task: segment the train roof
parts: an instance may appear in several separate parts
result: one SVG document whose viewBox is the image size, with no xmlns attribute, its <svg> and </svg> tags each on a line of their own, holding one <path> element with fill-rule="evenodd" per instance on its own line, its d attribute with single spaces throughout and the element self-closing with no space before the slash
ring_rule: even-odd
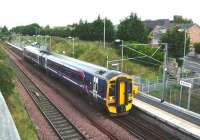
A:
<svg viewBox="0 0 200 140">
<path fill-rule="evenodd" d="M 7 44 L 15 48 L 20 51 L 23 51 L 23 48 L 21 47 L 19 47 L 8 42 L 6 42 Z"/>
<path fill-rule="evenodd" d="M 55 53 L 49 53 L 46 58 L 57 63 L 61 64 L 74 70 L 79 71 L 81 70 L 92 74 L 100 77 L 106 79 L 110 79 L 115 76 L 122 74 L 121 72 L 114 70 L 110 70 L 104 67 L 93 64 L 80 60 L 70 57 Z M 35 47 L 29 46 L 25 47 L 25 49 L 27 49 L 32 52 L 38 55 L 42 55 L 44 52 Z"/>
<path fill-rule="evenodd" d="M 111 78 L 120 74 L 122 74 L 121 72 L 114 70 L 110 70 L 104 67 L 89 63 L 81 60 L 75 59 L 71 57 L 66 56 L 54 53 L 52 53 L 52 56 L 54 56 L 62 60 L 68 60 L 64 62 L 66 62 L 66 63 L 71 65 L 77 68 L 93 74 L 96 75 L 97 75 L 105 79 L 111 79 Z"/>
<path fill-rule="evenodd" d="M 35 47 L 31 46 L 27 46 L 25 47 L 24 48 L 24 49 L 30 52 L 34 53 L 38 55 L 41 55 L 41 53 L 39 49 Z"/>
</svg>

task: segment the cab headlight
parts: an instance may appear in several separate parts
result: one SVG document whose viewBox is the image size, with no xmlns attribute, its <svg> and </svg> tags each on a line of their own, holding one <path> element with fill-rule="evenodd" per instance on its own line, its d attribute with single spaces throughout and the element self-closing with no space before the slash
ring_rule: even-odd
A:
<svg viewBox="0 0 200 140">
<path fill-rule="evenodd" d="M 132 94 L 129 94 L 128 97 L 130 99 L 132 99 Z"/>
<path fill-rule="evenodd" d="M 110 102 L 112 102 L 116 99 L 115 98 L 114 96 L 110 96 L 109 99 Z"/>
</svg>

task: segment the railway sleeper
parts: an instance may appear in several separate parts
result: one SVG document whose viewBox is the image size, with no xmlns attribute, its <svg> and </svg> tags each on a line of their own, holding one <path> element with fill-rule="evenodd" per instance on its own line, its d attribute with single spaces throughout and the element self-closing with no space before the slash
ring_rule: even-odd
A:
<svg viewBox="0 0 200 140">
<path fill-rule="evenodd" d="M 59 132 L 66 131 L 71 130 L 69 129 L 74 129 L 74 126 L 70 125 L 66 125 L 68 126 L 57 126 L 56 128 Z"/>
<path fill-rule="evenodd" d="M 41 97 L 37 99 L 41 102 L 49 102 L 47 98 L 45 97 Z"/>
<path fill-rule="evenodd" d="M 46 109 L 44 109 L 42 110 L 46 113 L 44 114 L 47 114 L 51 116 L 58 116 L 58 115 L 62 116 L 62 114 L 56 109 L 48 109 L 50 110 Z"/>
<path fill-rule="evenodd" d="M 51 115 L 47 117 L 50 118 L 52 120 L 59 119 L 57 118 L 62 119 L 60 118 L 64 119 L 64 118 L 61 114 L 57 114 L 55 115 Z"/>
<path fill-rule="evenodd" d="M 71 130 L 63 131 L 58 132 L 62 135 L 69 135 L 76 134 L 78 132 L 74 129 L 69 129 Z"/>
<path fill-rule="evenodd" d="M 42 110 L 46 112 L 53 110 L 55 110 L 57 109 L 53 106 L 41 106 Z"/>
<path fill-rule="evenodd" d="M 77 140 L 81 139 L 79 140 L 84 139 L 77 133 L 75 134 L 69 135 L 65 135 L 61 137 L 65 140 L 70 140 L 68 139 L 72 140 L 75 139 L 73 140 Z"/>
<path fill-rule="evenodd" d="M 39 101 L 40 106 L 44 107 L 48 107 L 52 106 L 53 107 L 51 103 L 47 102 L 43 102 Z"/>
<path fill-rule="evenodd" d="M 63 115 L 58 112 L 54 112 L 56 113 L 52 113 L 48 114 L 48 117 L 53 118 L 51 119 L 59 117 L 63 118 Z M 48 113 L 47 111 L 46 113 Z"/>
<path fill-rule="evenodd" d="M 65 127 L 60 127 L 56 129 L 60 132 L 61 131 L 66 131 L 70 129 L 73 129 L 72 125 L 69 125 Z"/>
<path fill-rule="evenodd" d="M 36 102 L 40 102 L 38 98 L 33 94 L 31 92 L 32 99 L 33 97 Z"/>
<path fill-rule="evenodd" d="M 48 111 L 44 113 L 49 116 L 50 115 L 54 115 L 58 114 L 57 110 L 50 110 L 52 111 Z"/>
<path fill-rule="evenodd" d="M 53 125 L 57 128 L 63 128 L 68 126 L 70 124 L 62 123 L 60 124 L 55 125 L 57 124 Z M 53 121 L 52 123 L 54 124 Z"/>
<path fill-rule="evenodd" d="M 41 108 L 42 110 L 45 114 L 54 115 L 61 114 L 55 109 L 53 109 Z M 54 114 L 54 112 L 55 112 L 55 113 Z"/>
<path fill-rule="evenodd" d="M 51 104 L 47 99 L 38 99 L 38 102 L 42 105 Z"/>
<path fill-rule="evenodd" d="M 54 125 L 64 124 L 68 123 L 67 120 L 63 119 L 58 119 L 60 120 L 54 120 L 52 121 Z"/>
<path fill-rule="evenodd" d="M 67 121 L 64 117 L 61 117 L 53 119 L 53 121 L 56 125 L 57 122 L 58 124 L 62 122 L 63 123 L 68 123 L 68 119 Z"/>
<path fill-rule="evenodd" d="M 58 112 L 54 111 L 50 111 L 52 112 L 45 112 L 45 113 L 48 117 L 53 116 L 58 114 Z"/>
<path fill-rule="evenodd" d="M 32 93 L 31 96 L 38 105 L 39 103 L 39 101 Z"/>
</svg>

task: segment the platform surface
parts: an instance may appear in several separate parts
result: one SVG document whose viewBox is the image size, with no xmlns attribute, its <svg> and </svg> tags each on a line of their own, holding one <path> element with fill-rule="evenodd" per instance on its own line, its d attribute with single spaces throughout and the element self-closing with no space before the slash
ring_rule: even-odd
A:
<svg viewBox="0 0 200 140">
<path fill-rule="evenodd" d="M 167 112 L 154 106 L 137 99 L 134 99 L 133 101 L 134 105 L 143 111 L 160 120 L 167 123 L 168 124 L 175 127 L 180 130 L 189 134 L 197 138 L 200 138 L 200 126 L 197 125 L 183 119 Z"/>
<path fill-rule="evenodd" d="M 0 91 L 0 140 L 21 140 L 17 130 L 15 124 L 11 115 L 8 108 L 6 103 Z"/>
</svg>

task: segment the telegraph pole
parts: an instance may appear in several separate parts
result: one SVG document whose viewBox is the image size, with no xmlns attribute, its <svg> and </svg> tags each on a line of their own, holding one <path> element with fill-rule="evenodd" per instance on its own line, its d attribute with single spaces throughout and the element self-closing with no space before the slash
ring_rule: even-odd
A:
<svg viewBox="0 0 200 140">
<path fill-rule="evenodd" d="M 106 20 L 105 22 L 106 19 L 104 17 L 104 49 L 105 47 L 105 26 L 106 22 L 105 24 Z"/>
<path fill-rule="evenodd" d="M 164 47 L 165 45 L 164 50 L 164 55 L 163 70 L 163 89 L 161 97 L 161 103 L 164 102 L 164 98 L 166 89 L 166 83 L 167 69 L 167 63 L 168 49 L 168 44 L 167 43 L 163 43 Z"/>
<path fill-rule="evenodd" d="M 73 44 L 73 58 L 74 56 L 74 52 L 75 54 L 74 49 L 74 37 L 72 38 Z"/>
<path fill-rule="evenodd" d="M 122 43 L 121 46 L 121 72 L 123 72 L 123 58 L 124 52 L 123 51 L 124 47 L 124 43 L 122 39 L 121 42 Z"/>
</svg>

